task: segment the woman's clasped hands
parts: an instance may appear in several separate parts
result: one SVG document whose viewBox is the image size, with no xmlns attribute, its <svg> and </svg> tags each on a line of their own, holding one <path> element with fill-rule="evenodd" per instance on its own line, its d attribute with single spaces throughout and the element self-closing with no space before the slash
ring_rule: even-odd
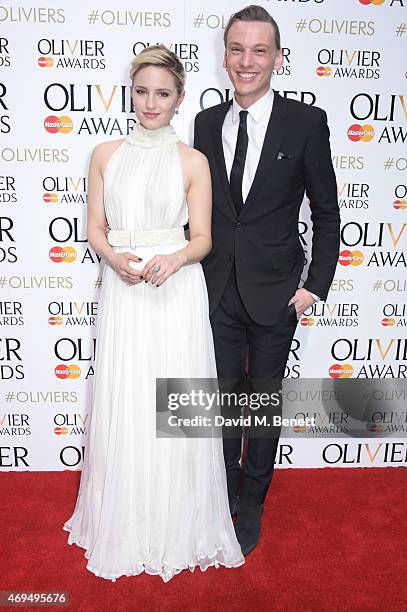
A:
<svg viewBox="0 0 407 612">
<path fill-rule="evenodd" d="M 166 255 L 155 255 L 141 270 L 133 267 L 129 262 L 133 261 L 138 263 L 144 260 L 139 257 L 127 252 L 122 253 L 116 253 L 113 265 L 116 272 L 127 285 L 135 285 L 139 284 L 143 281 L 159 287 L 173 274 L 179 270 L 186 261 L 186 256 L 179 252 Z"/>
</svg>

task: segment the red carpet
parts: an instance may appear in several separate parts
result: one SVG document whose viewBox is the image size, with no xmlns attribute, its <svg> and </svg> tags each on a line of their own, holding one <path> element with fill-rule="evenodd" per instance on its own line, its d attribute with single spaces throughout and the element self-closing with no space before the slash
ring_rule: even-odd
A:
<svg viewBox="0 0 407 612">
<path fill-rule="evenodd" d="M 263 519 L 263 533 L 261 543 L 247 559 L 244 567 L 236 569 L 209 568 L 206 573 L 185 571 L 166 584 L 156 576 L 122 577 L 115 583 L 96 577 L 85 569 L 86 561 L 82 549 L 66 544 L 68 534 L 61 528 L 73 509 L 80 473 L 70 472 L 2 473 L 0 590 L 69 591 L 71 605 L 52 609 L 67 610 L 95 610 L 182 611 L 229 612 L 285 611 L 289 612 L 316 611 L 399 611 L 406 608 L 407 588 L 407 470 L 402 468 L 301 469 L 276 471 Z M 20 608 L 32 610 L 45 608 Z"/>
</svg>

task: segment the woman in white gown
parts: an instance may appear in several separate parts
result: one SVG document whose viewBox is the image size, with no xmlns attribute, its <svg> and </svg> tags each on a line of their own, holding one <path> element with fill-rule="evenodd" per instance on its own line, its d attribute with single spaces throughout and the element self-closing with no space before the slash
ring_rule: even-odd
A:
<svg viewBox="0 0 407 612">
<path fill-rule="evenodd" d="M 177 56 L 161 45 L 146 48 L 133 61 L 131 71 L 133 104 L 139 122 L 126 139 L 101 144 L 95 148 L 90 162 L 88 193 L 88 236 L 90 244 L 105 260 L 97 326 L 96 362 L 91 417 L 79 492 L 74 512 L 63 528 L 69 532 L 68 542 L 84 547 L 88 571 L 110 580 L 143 572 L 160 575 L 166 582 L 182 570 L 214 566 L 239 567 L 244 561 L 230 515 L 221 438 L 156 438 L 155 378 L 216 378 L 215 358 L 209 318 L 207 292 L 200 262 L 210 250 L 211 192 L 208 164 L 204 156 L 179 141 L 170 123 L 184 96 L 184 69 Z M 183 227 L 189 221 L 190 241 L 185 241 Z M 106 220 L 110 231 L 106 239 Z"/>
</svg>

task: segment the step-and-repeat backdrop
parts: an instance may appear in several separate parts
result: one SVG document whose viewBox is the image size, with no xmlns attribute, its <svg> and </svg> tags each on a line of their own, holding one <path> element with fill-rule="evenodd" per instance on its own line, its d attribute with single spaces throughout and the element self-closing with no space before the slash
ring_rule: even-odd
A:
<svg viewBox="0 0 407 612">
<path fill-rule="evenodd" d="M 187 95 L 174 124 L 180 137 L 191 144 L 194 115 L 202 109 L 228 99 L 234 94 L 223 67 L 223 30 L 230 14 L 244 7 L 229 0 L 198 2 L 153 0 L 146 2 L 84 0 L 80 2 L 20 0 L 0 3 L 0 370 L 0 468 L 4 470 L 81 470 L 90 413 L 90 396 L 94 377 L 95 335 L 101 279 L 101 260 L 88 244 L 86 234 L 87 168 L 92 148 L 101 141 L 126 136 L 134 125 L 128 71 L 131 59 L 147 46 L 161 41 L 179 54 L 187 73 Z M 337 378 L 383 379 L 383 398 L 391 401 L 391 410 L 379 406 L 356 439 L 347 432 L 347 415 L 343 408 L 325 410 L 315 394 L 301 412 L 314 417 L 314 426 L 295 429 L 281 440 L 278 467 L 371 466 L 407 465 L 407 418 L 404 391 L 398 393 L 395 379 L 406 378 L 407 364 L 406 252 L 407 232 L 406 144 L 407 97 L 406 86 L 407 0 L 262 0 L 261 4 L 275 17 L 281 28 L 284 64 L 273 79 L 273 87 L 284 96 L 323 107 L 328 114 L 342 220 L 341 251 L 336 274 L 327 302 L 314 305 L 301 320 L 295 337 L 286 370 L 287 378 Z M 306 257 L 310 256 L 312 229 L 305 200 L 299 230 Z"/>
</svg>

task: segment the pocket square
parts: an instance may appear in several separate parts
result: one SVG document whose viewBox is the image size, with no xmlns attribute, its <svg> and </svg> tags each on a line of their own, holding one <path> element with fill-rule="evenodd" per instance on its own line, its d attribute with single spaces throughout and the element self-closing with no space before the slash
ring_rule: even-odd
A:
<svg viewBox="0 0 407 612">
<path fill-rule="evenodd" d="M 277 156 L 277 160 L 287 159 L 291 159 L 291 155 L 283 152 L 281 151 L 279 151 Z"/>
</svg>

